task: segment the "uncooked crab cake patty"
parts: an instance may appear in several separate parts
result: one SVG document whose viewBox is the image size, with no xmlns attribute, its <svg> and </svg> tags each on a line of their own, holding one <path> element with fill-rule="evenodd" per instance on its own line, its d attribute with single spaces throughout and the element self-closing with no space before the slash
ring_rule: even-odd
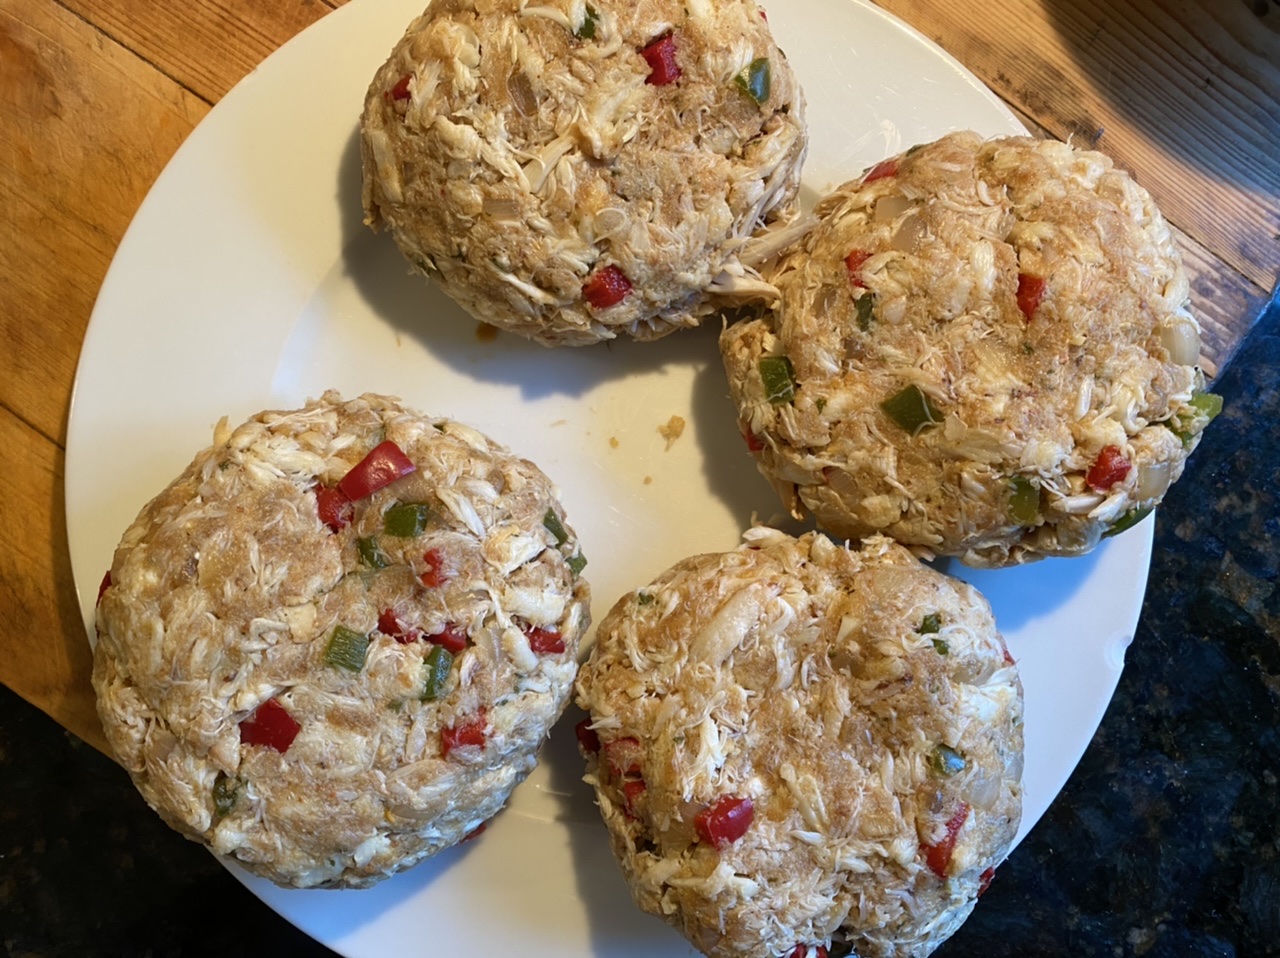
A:
<svg viewBox="0 0 1280 958">
<path fill-rule="evenodd" d="M 856 538 L 883 532 L 924 553 L 953 555 L 975 566 L 1003 566 L 1047 555 L 1078 556 L 1158 505 L 1220 405 L 1199 371 L 1199 326 L 1187 310 L 1188 284 L 1169 230 L 1148 194 L 1102 154 L 1029 138 L 985 139 L 960 132 L 892 158 L 818 203 L 815 229 L 762 273 L 780 292 L 775 305 L 722 333 L 721 345 L 740 424 L 762 470 L 797 517 L 808 510 L 832 534 Z"/>
<path fill-rule="evenodd" d="M 622 597 L 599 626 L 596 643 L 577 680 L 578 702 L 591 716 L 578 730 L 611 844 L 639 907 L 674 924 L 697 949 L 714 958 L 790 956 L 797 946 L 850 948 L 862 957 L 927 955 L 965 920 L 993 867 L 1005 857 L 1021 817 L 1022 687 L 986 601 L 970 586 L 931 570 L 888 537 L 873 537 L 857 552 L 813 532 L 799 539 L 758 526 L 735 551 L 686 558 L 646 586 Z"/>
<path fill-rule="evenodd" d="M 584 345 L 620 335 L 650 340 L 701 321 L 718 293 L 735 294 L 749 278 L 735 254 L 756 227 L 791 212 L 807 143 L 801 91 L 761 12 L 752 0 L 655 0 L 639 5 L 619 0 L 550 0 L 546 3 L 435 1 L 410 26 L 370 85 L 361 122 L 366 223 L 389 230 L 407 259 L 476 318 L 548 345 Z"/>
<path fill-rule="evenodd" d="M 491 817 L 535 764 L 539 745 L 569 699 L 590 600 L 577 541 L 546 475 L 464 424 L 421 416 L 389 398 L 369 395 L 347 402 L 328 392 L 298 411 L 262 413 L 232 431 L 220 422 L 212 445 L 146 507 L 123 535 L 98 607 L 93 683 L 108 742 L 148 802 L 177 830 L 283 886 L 364 886 L 455 843 Z"/>
</svg>

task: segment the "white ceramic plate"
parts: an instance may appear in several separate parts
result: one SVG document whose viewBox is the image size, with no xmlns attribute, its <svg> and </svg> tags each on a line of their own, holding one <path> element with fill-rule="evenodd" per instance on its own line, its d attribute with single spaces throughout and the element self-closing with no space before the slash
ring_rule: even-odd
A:
<svg viewBox="0 0 1280 958">
<path fill-rule="evenodd" d="M 138 510 L 208 442 L 220 415 L 237 422 L 263 408 L 292 408 L 327 388 L 394 393 L 425 412 L 462 418 L 535 461 L 557 481 L 589 558 L 597 621 L 619 595 L 691 553 L 732 548 L 754 514 L 770 517 L 779 506 L 741 445 L 711 327 L 651 343 L 550 351 L 506 335 L 487 343 L 452 304 L 408 273 L 392 242 L 361 227 L 357 122 L 365 87 L 423 0 L 352 0 L 280 49 L 232 91 L 196 129 L 157 181 L 127 232 L 104 283 L 83 346 L 68 432 L 66 502 L 72 563 L 89 634 L 96 590 L 119 536 Z M 251 891 L 304 931 L 348 956 L 435 955 L 472 947 L 539 958 L 692 955 L 692 950 L 661 922 L 635 912 L 609 851 L 566 720 L 555 729 L 542 763 L 483 837 L 366 891 L 286 891 L 232 869 Z M 896 150 L 966 126 L 990 135 L 1023 132 L 1018 122 L 979 82 L 939 49 L 872 5 L 854 0 L 789 0 L 771 10 L 771 25 L 806 89 L 813 142 L 804 180 L 807 201 Z M 1140 609 L 1150 554 L 1151 520 L 1086 557 L 982 574 L 950 567 L 986 592 L 1021 669 L 1026 692 L 1025 834 L 1059 790 L 1087 744 L 1112 694 Z M 657 430 L 675 414 L 688 426 L 670 449 Z"/>
</svg>

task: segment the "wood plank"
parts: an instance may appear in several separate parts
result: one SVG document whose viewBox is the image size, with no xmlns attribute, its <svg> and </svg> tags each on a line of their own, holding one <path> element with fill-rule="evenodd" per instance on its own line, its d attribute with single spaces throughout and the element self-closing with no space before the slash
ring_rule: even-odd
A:
<svg viewBox="0 0 1280 958">
<path fill-rule="evenodd" d="M 0 207 L 6 211 L 6 227 L 0 234 L 0 352 L 0 403 L 44 434 L 62 443 L 79 345 L 98 290 L 116 246 L 155 176 L 208 107 L 50 0 L 3 0 L 0 10 Z"/>
<path fill-rule="evenodd" d="M 1268 28 L 1245 0 L 1078 0 L 1074 2 L 1027 3 L 1022 0 L 990 0 L 980 17 L 966 4 L 920 4 L 907 0 L 876 1 L 945 47 L 997 93 L 1059 139 L 1070 138 L 1105 151 L 1149 189 L 1169 221 L 1212 254 L 1217 255 L 1266 294 L 1280 279 L 1280 166 L 1274 160 L 1280 141 L 1280 35 Z M 1230 331 L 1237 340 L 1252 314 L 1235 320 Z"/>
<path fill-rule="evenodd" d="M 198 0 L 181 3 L 157 3 L 153 0 L 62 0 L 67 7 L 208 103 L 216 103 L 241 79 L 283 43 L 334 8 L 321 0 Z"/>
<path fill-rule="evenodd" d="M 66 527 L 63 509 L 63 453 L 50 440 L 6 411 L 0 411 L 0 445 L 9 461 L 22 463 L 22 468 L 9 471 L 0 505 L 0 608 L 3 613 L 4 684 L 90 744 L 107 751 L 90 686 L 91 654 L 80 616 L 66 542 Z"/>
</svg>

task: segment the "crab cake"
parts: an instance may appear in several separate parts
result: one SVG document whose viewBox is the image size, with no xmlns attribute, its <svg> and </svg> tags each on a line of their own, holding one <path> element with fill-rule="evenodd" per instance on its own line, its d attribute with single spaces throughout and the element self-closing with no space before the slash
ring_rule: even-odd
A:
<svg viewBox="0 0 1280 958">
<path fill-rule="evenodd" d="M 261 876 L 291 886 L 365 886 L 455 843 L 492 816 L 534 765 L 540 744 L 568 701 L 576 671 L 576 650 L 589 618 L 589 586 L 579 575 L 584 561 L 547 476 L 472 429 L 450 420 L 426 418 L 387 398 L 369 394 L 345 403 L 332 392 L 294 412 L 264 412 L 232 431 L 220 422 L 212 445 L 146 507 L 122 537 L 99 605 L 93 682 L 107 739 L 146 800 L 176 829 Z"/>
<path fill-rule="evenodd" d="M 857 538 L 883 532 L 925 554 L 953 555 L 974 566 L 1004 566 L 1048 555 L 1079 556 L 1149 512 L 1180 473 L 1221 400 L 1204 390 L 1198 325 L 1187 310 L 1188 284 L 1169 230 L 1148 194 L 1103 155 L 1055 142 L 957 133 L 884 162 L 822 200 L 815 209 L 817 226 L 762 273 L 780 291 L 776 305 L 722 333 L 721 346 L 741 427 L 762 471 L 797 517 L 808 511 L 832 534 Z"/>
<path fill-rule="evenodd" d="M 619 0 L 553 0 L 536 4 L 515 0 L 433 2 L 411 26 L 371 82 L 362 117 L 365 222 L 389 230 L 408 260 L 476 318 L 548 345 L 585 345 L 624 334 L 647 341 L 698 323 L 720 294 L 738 295 L 751 276 L 737 259 L 738 248 L 758 226 L 791 213 L 807 143 L 801 90 L 753 0 L 653 0 L 639 5 Z"/>
<path fill-rule="evenodd" d="M 971 586 L 931 570 L 886 537 L 875 536 L 856 552 L 813 532 L 797 540 L 773 529 L 755 528 L 736 551 L 686 558 L 648 585 L 621 598 L 599 626 L 596 644 L 577 681 L 578 701 L 591 715 L 578 730 L 612 846 L 638 906 L 676 926 L 700 951 L 714 958 L 770 958 L 821 945 L 872 958 L 927 955 L 963 923 L 994 866 L 1006 856 L 1021 817 L 1022 701 L 1021 684 L 986 602 Z"/>
</svg>

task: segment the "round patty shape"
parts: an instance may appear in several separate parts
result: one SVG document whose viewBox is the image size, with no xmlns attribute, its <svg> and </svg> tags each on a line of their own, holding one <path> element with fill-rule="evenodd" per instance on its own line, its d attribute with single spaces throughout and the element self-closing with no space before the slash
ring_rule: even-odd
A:
<svg viewBox="0 0 1280 958">
<path fill-rule="evenodd" d="M 801 90 L 753 0 L 654 0 L 641 4 L 612 0 L 557 0 L 536 4 L 515 0 L 434 2 L 412 23 L 370 85 L 361 122 L 366 223 L 389 230 L 407 259 L 477 319 L 548 345 L 584 345 L 626 334 L 645 341 L 694 324 L 711 311 L 716 293 L 730 293 L 746 276 L 735 252 L 758 226 L 792 211 L 806 145 Z"/>
<path fill-rule="evenodd" d="M 539 745 L 567 703 L 576 671 L 576 649 L 589 620 L 589 593 L 576 540 L 546 475 L 464 424 L 420 416 L 390 398 L 368 395 L 345 403 L 333 392 L 295 412 L 264 412 L 233 431 L 220 422 L 212 445 L 143 510 L 121 539 L 98 610 L 93 682 L 107 739 L 146 800 L 177 830 L 280 885 L 365 886 L 459 841 L 497 812 L 535 763 Z"/>
<path fill-rule="evenodd" d="M 884 162 L 822 200 L 815 209 L 817 225 L 793 248 L 761 271 L 780 294 L 762 316 L 727 328 L 720 342 L 741 427 L 762 471 L 797 518 L 807 510 L 833 535 L 856 538 L 885 533 L 923 554 L 951 555 L 975 566 L 1004 566 L 1048 555 L 1079 556 L 1157 505 L 1221 403 L 1205 390 L 1199 363 L 1199 327 L 1187 311 L 1188 285 L 1168 227 L 1147 193 L 1103 155 L 1056 142 L 956 133 Z"/>
<path fill-rule="evenodd" d="M 577 679 L 578 701 L 592 716 L 580 732 L 601 811 L 617 858 L 639 907 L 668 921 L 712 958 L 767 958 L 790 955 L 797 945 L 849 946 L 862 957 L 928 955 L 964 921 L 991 869 L 1006 856 L 1021 817 L 1022 695 L 1019 679 L 985 600 L 971 586 L 933 571 L 888 537 L 874 537 L 856 552 L 813 532 L 799 539 L 758 526 L 734 552 L 693 556 L 618 601 L 598 628 L 597 643 Z"/>
</svg>

